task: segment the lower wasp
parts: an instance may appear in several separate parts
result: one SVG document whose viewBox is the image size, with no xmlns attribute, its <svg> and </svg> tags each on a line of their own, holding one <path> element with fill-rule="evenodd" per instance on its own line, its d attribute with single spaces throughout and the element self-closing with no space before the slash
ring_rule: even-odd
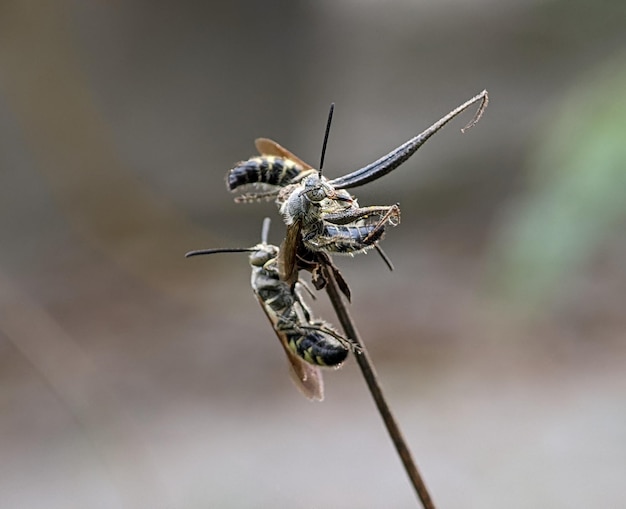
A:
<svg viewBox="0 0 626 509">
<path fill-rule="evenodd" d="M 278 263 L 279 247 L 267 243 L 270 221 L 267 217 L 263 223 L 261 243 L 249 248 L 221 248 L 191 251 L 185 257 L 222 253 L 249 252 L 249 264 L 252 268 L 251 281 L 252 289 L 269 320 L 285 352 L 290 366 L 293 380 L 307 398 L 317 400 L 323 400 L 323 381 L 319 366 L 340 367 L 350 351 L 355 349 L 351 342 L 337 333 L 330 325 L 323 321 L 312 317 L 311 311 L 305 303 L 302 296 L 302 288 L 306 287 L 298 281 L 293 286 L 285 282 L 279 276 Z"/>
</svg>

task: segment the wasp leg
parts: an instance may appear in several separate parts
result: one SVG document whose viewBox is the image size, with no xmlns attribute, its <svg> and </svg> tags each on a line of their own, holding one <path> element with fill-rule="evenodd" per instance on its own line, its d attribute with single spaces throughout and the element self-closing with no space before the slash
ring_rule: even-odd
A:
<svg viewBox="0 0 626 509">
<path fill-rule="evenodd" d="M 297 283 L 297 285 L 303 287 L 306 292 L 313 300 L 317 300 L 317 298 L 310 287 L 305 283 L 304 282 L 299 280 Z"/>
<path fill-rule="evenodd" d="M 374 238 L 380 229 L 384 228 L 384 227 L 387 222 L 393 225 L 399 224 L 393 222 L 392 215 L 399 223 L 399 218 L 400 210 L 397 205 L 392 205 L 389 209 L 388 213 L 384 216 L 381 219 L 374 229 L 363 241 L 366 244 L 370 242 L 370 239 Z"/>
<path fill-rule="evenodd" d="M 399 223 L 399 215 L 400 211 L 398 205 L 394 205 L 390 206 L 377 206 L 361 207 L 352 209 L 348 209 L 335 213 L 322 213 L 322 219 L 336 225 L 345 225 L 356 222 L 360 220 L 377 216 L 386 221 L 388 220 L 392 223 L 397 220 Z"/>
<path fill-rule="evenodd" d="M 393 264 L 389 258 L 386 254 L 378 244 L 377 243 L 374 247 L 382 259 L 389 269 L 391 271 L 395 270 Z"/>
<path fill-rule="evenodd" d="M 268 191 L 266 192 L 252 193 L 248 193 L 240 195 L 234 198 L 234 203 L 249 203 L 258 201 L 274 199 L 278 196 L 278 191 Z"/>
<path fill-rule="evenodd" d="M 361 353 L 362 351 L 361 347 L 355 342 L 349 338 L 342 336 L 330 328 L 323 322 L 314 322 L 308 325 L 301 325 L 300 328 L 306 330 L 313 330 L 327 334 L 333 337 L 339 341 L 351 351 L 355 353 Z"/>
<path fill-rule="evenodd" d="M 294 301 L 299 305 L 302 312 L 303 322 L 310 322 L 312 314 L 311 309 L 306 305 L 301 296 L 298 290 L 300 286 L 296 286 L 294 289 Z M 298 281 L 296 285 L 301 285 L 304 287 L 302 283 Z"/>
</svg>

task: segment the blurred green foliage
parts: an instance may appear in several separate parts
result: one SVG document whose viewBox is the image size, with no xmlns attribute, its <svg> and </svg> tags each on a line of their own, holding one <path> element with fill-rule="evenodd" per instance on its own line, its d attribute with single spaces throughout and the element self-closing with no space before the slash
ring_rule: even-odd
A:
<svg viewBox="0 0 626 509">
<path fill-rule="evenodd" d="M 618 235 L 626 217 L 626 54 L 620 54 L 580 80 L 566 96 L 553 114 L 548 112 L 548 122 L 537 138 L 536 148 L 528 162 L 529 185 L 525 194 L 509 208 L 494 246 L 498 288 L 508 297 L 531 308 L 538 308 L 553 301 L 571 288 L 573 277 L 614 235 Z"/>
</svg>

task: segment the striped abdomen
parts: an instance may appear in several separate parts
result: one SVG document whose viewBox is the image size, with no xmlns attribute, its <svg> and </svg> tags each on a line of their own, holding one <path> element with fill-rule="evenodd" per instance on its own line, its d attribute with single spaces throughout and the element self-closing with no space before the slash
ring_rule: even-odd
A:
<svg viewBox="0 0 626 509">
<path fill-rule="evenodd" d="M 306 246 L 315 251 L 323 251 L 340 254 L 351 254 L 365 251 L 375 246 L 383 237 L 387 226 L 396 226 L 400 220 L 400 208 L 396 205 L 388 207 L 371 207 L 348 209 L 342 212 L 324 214 L 322 219 L 308 228 L 303 228 L 302 239 Z"/>
<path fill-rule="evenodd" d="M 228 172 L 226 179 L 228 189 L 232 191 L 241 186 L 251 184 L 267 184 L 272 186 L 283 187 L 288 185 L 303 171 L 303 167 L 297 163 L 289 159 L 273 156 L 259 156 L 240 163 Z"/>
<path fill-rule="evenodd" d="M 343 343 L 336 338 L 323 332 L 315 330 L 305 330 L 298 332 L 294 330 L 287 333 L 288 342 L 290 349 L 306 361 L 315 365 L 332 367 L 341 365 L 347 357 L 349 350 Z"/>
<path fill-rule="evenodd" d="M 381 240 L 385 232 L 385 224 L 379 225 L 335 225 L 330 223 L 324 222 L 322 226 L 322 230 L 321 234 L 313 233 L 308 236 L 304 234 L 303 239 L 306 246 L 315 251 L 324 251 L 329 253 L 342 254 L 351 254 L 365 251 L 370 248 L 373 248 L 379 240 Z"/>
</svg>

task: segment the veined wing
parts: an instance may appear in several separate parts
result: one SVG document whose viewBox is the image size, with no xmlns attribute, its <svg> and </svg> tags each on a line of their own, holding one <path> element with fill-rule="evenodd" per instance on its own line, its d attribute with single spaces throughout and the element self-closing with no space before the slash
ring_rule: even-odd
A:
<svg viewBox="0 0 626 509">
<path fill-rule="evenodd" d="M 276 317 L 268 311 L 262 300 L 259 298 L 261 306 L 272 326 L 285 352 L 290 368 L 290 373 L 291 377 L 298 389 L 302 392 L 304 396 L 311 400 L 322 401 L 324 396 L 324 391 L 322 374 L 320 368 L 308 363 L 294 353 L 289 347 L 287 338 L 285 333 L 276 328 Z"/>
<path fill-rule="evenodd" d="M 291 160 L 302 166 L 305 170 L 314 169 L 311 165 L 303 161 L 297 156 L 276 142 L 268 138 L 257 138 L 255 141 L 255 145 L 259 153 L 262 155 L 276 156 Z"/>
</svg>

